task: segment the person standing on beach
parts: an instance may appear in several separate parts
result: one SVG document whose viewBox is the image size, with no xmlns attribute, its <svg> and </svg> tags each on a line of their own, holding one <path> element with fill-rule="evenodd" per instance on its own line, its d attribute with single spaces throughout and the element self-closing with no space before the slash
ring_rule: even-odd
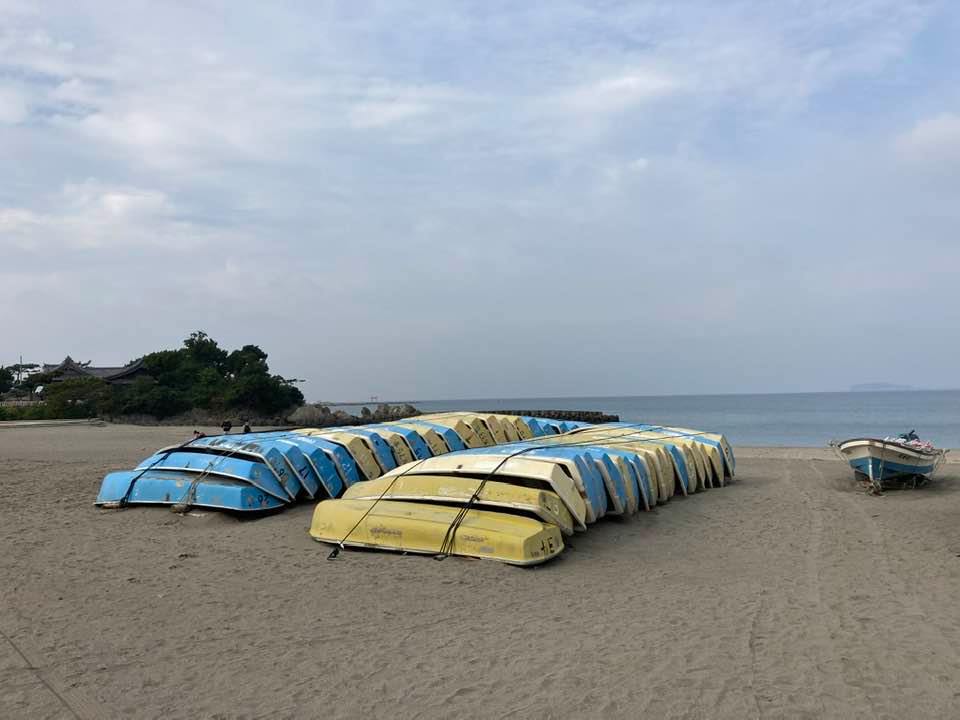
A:
<svg viewBox="0 0 960 720">
<path fill-rule="evenodd" d="M 245 423 L 243 427 L 243 433 L 247 434 L 252 432 L 252 429 L 249 423 L 249 421 L 245 421 Z"/>
<path fill-rule="evenodd" d="M 232 427 L 232 422 L 228 420 L 224 420 L 221 426 L 221 430 L 222 428 L 224 434 L 229 434 Z"/>
</svg>

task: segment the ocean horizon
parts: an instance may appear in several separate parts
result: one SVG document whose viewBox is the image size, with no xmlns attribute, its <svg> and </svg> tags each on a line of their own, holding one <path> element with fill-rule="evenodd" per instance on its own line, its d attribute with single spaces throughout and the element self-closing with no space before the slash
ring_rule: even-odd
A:
<svg viewBox="0 0 960 720">
<path fill-rule="evenodd" d="M 734 445 L 819 447 L 831 441 L 860 436 L 884 437 L 912 430 L 939 447 L 960 448 L 960 390 L 884 390 L 880 391 L 629 396 L 477 398 L 438 400 L 388 401 L 392 404 L 408 402 L 424 413 L 451 410 L 578 410 L 599 411 L 620 416 L 621 421 L 670 425 L 723 432 Z M 376 403 L 329 403 L 333 407 L 354 411 Z"/>
</svg>

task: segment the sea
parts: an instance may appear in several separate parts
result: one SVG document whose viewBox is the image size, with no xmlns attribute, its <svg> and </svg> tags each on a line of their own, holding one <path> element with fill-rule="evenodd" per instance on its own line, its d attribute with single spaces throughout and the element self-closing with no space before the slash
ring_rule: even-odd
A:
<svg viewBox="0 0 960 720">
<path fill-rule="evenodd" d="M 721 432 L 735 445 L 821 447 L 830 441 L 863 436 L 884 437 L 914 430 L 922 438 L 944 448 L 960 448 L 960 390 L 932 391 L 833 392 L 829 393 L 693 395 L 661 396 L 465 399 L 451 400 L 411 401 L 421 412 L 451 410 L 594 410 L 620 416 L 621 421 L 668 425 Z"/>
</svg>

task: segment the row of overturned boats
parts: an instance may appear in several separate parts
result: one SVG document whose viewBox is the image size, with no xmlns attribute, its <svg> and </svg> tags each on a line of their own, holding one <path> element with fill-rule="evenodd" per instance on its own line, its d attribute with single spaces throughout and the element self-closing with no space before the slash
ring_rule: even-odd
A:
<svg viewBox="0 0 960 720">
<path fill-rule="evenodd" d="M 677 495 L 685 495 L 729 484 L 736 470 L 732 449 L 722 434 L 631 422 L 598 424 L 489 413 L 447 412 L 364 426 L 251 433 L 199 438 L 160 450 L 132 470 L 110 473 L 104 478 L 96 503 L 104 507 L 150 504 L 168 505 L 181 512 L 197 506 L 260 515 L 300 501 L 318 500 L 309 532 L 316 540 L 334 545 L 334 556 L 341 548 L 358 547 L 446 556 L 453 555 L 494 559 L 517 565 L 535 565 L 561 554 L 565 539 L 607 516 L 628 516 L 651 509 Z"/>
</svg>

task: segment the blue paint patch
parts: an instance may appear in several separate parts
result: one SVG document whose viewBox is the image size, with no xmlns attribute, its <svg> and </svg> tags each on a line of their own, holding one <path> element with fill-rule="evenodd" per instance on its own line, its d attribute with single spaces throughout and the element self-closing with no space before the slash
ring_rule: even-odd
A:
<svg viewBox="0 0 960 720">
<path fill-rule="evenodd" d="M 183 503 L 193 506 L 241 512 L 257 512 L 285 507 L 285 503 L 245 482 L 206 475 L 198 481 L 196 474 L 159 470 L 147 471 L 127 471 L 111 473 L 104 478 L 97 504 L 117 502 L 116 492 L 128 487 L 129 493 L 125 491 L 127 504 L 156 504 L 171 505 Z"/>
<path fill-rule="evenodd" d="M 852 468 L 869 476 L 872 463 L 873 477 L 877 480 L 886 480 L 901 476 L 910 476 L 915 475 L 928 476 L 936 469 L 934 464 L 919 466 L 909 465 L 888 461 L 883 461 L 877 458 L 864 458 L 855 460 L 850 460 L 849 463 Z"/>
</svg>

